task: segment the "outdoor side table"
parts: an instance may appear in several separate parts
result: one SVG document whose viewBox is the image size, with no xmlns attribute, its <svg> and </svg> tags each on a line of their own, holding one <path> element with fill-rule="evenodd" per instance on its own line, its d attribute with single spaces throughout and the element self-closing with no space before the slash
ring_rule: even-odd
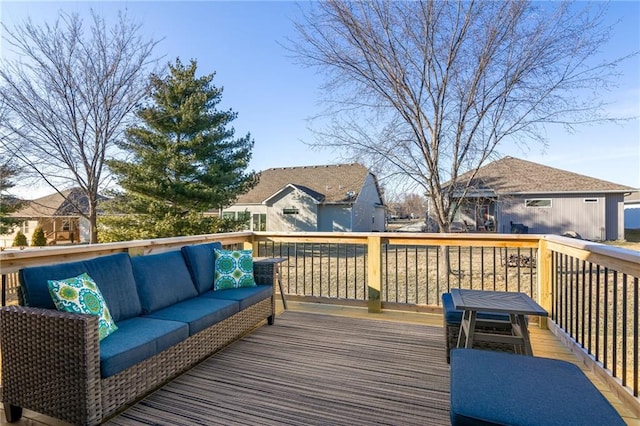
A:
<svg viewBox="0 0 640 426">
<path fill-rule="evenodd" d="M 284 309 L 287 310 L 287 304 L 281 278 L 280 268 L 280 264 L 284 262 L 288 261 L 288 258 L 278 257 L 271 258 L 258 258 L 254 259 L 254 263 L 273 264 L 274 269 L 276 278 L 278 283 Z"/>
<path fill-rule="evenodd" d="M 464 311 L 457 343 L 458 348 L 472 348 L 474 340 L 480 341 L 504 343 L 523 346 L 525 355 L 533 356 L 525 315 L 545 316 L 549 314 L 530 297 L 524 293 L 515 292 L 451 289 L 451 294 L 455 308 Z M 509 315 L 513 335 L 503 335 L 486 332 L 476 332 L 475 328 L 476 322 L 476 316 L 479 311 L 488 312 L 505 313 Z"/>
</svg>

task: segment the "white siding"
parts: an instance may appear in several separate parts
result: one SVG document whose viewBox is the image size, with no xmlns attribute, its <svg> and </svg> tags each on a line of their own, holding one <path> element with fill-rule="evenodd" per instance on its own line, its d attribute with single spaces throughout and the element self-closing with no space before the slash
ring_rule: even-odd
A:
<svg viewBox="0 0 640 426">
<path fill-rule="evenodd" d="M 364 184 L 357 198 L 353 204 L 353 210 L 352 231 L 359 232 L 384 231 L 384 210 L 380 211 L 381 200 L 372 175 L 368 174 Z"/>
<path fill-rule="evenodd" d="M 318 230 L 322 232 L 347 232 L 351 230 L 352 223 L 351 209 L 348 205 L 321 205 L 318 210 L 319 222 Z"/>
<path fill-rule="evenodd" d="M 314 199 L 308 195 L 292 188 L 288 188 L 276 196 L 270 199 L 269 210 L 267 217 L 267 229 L 270 231 L 281 232 L 296 231 L 307 232 L 318 231 L 318 225 L 317 221 L 318 215 L 318 207 Z M 285 209 L 292 209 L 297 210 L 298 214 L 285 214 Z"/>
</svg>

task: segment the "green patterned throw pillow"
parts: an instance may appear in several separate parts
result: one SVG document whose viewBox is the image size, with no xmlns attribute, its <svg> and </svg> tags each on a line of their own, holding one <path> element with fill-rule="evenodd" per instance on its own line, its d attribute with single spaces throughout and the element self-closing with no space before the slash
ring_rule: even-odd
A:
<svg viewBox="0 0 640 426">
<path fill-rule="evenodd" d="M 61 311 L 95 315 L 99 317 L 98 325 L 99 331 L 99 340 L 103 339 L 118 329 L 110 314 L 104 298 L 101 293 L 94 280 L 88 274 L 84 273 L 79 276 L 62 280 L 48 280 L 48 288 L 57 309 Z"/>
<path fill-rule="evenodd" d="M 234 251 L 215 249 L 215 267 L 214 290 L 218 290 L 245 287 L 256 287 L 253 272 L 253 263 L 252 250 L 238 250 Z"/>
</svg>

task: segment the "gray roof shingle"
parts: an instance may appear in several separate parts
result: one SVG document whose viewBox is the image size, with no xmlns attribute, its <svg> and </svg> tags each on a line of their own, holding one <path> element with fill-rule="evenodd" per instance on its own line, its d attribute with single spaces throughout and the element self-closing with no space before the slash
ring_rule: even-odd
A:
<svg viewBox="0 0 640 426">
<path fill-rule="evenodd" d="M 472 182 L 472 187 L 478 190 L 492 190 L 498 194 L 547 193 L 579 193 L 592 192 L 596 193 L 611 192 L 621 192 L 636 191 L 631 187 L 610 182 L 516 158 L 508 156 L 481 167 Z M 458 182 L 463 183 L 471 176 L 470 171 L 460 176 Z"/>
<path fill-rule="evenodd" d="M 280 191 L 288 185 L 293 185 L 298 189 L 305 192 L 321 203 L 334 203 L 347 202 L 357 196 L 362 188 L 369 171 L 365 166 L 357 163 L 347 164 L 276 168 L 267 169 L 260 173 L 259 183 L 247 193 L 238 197 L 235 204 L 260 204 Z M 354 193 L 353 198 L 348 197 L 348 193 Z"/>
</svg>

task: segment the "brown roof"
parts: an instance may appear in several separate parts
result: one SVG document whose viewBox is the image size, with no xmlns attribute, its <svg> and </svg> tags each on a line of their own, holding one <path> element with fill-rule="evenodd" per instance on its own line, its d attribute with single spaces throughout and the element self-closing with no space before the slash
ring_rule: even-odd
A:
<svg viewBox="0 0 640 426">
<path fill-rule="evenodd" d="M 480 168 L 471 186 L 478 190 L 491 190 L 498 194 L 539 193 L 549 193 L 620 192 L 635 191 L 634 188 L 543 165 L 536 163 L 507 156 Z M 459 182 L 466 182 L 471 172 L 459 176 Z"/>
<path fill-rule="evenodd" d="M 24 207 L 17 211 L 11 214 L 12 217 L 27 218 L 72 216 L 76 217 L 80 216 L 75 207 L 67 200 L 73 200 L 81 209 L 88 210 L 88 205 L 86 197 L 80 189 L 74 188 L 45 196 L 34 200 L 24 201 Z"/>
<path fill-rule="evenodd" d="M 260 204 L 290 185 L 308 194 L 321 203 L 334 203 L 347 202 L 357 197 L 364 184 L 366 178 L 369 173 L 368 169 L 360 164 L 347 164 L 312 166 L 274 168 L 268 169 L 260 173 L 259 183 L 249 192 L 238 197 L 236 204 Z"/>
</svg>

